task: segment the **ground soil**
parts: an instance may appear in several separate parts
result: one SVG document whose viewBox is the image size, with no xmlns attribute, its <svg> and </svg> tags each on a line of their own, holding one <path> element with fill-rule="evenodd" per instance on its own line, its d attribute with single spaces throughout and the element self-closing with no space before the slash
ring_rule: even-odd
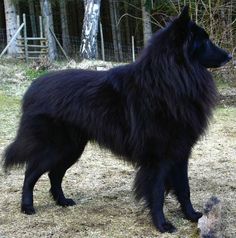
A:
<svg viewBox="0 0 236 238">
<path fill-rule="evenodd" d="M 77 205 L 73 207 L 63 208 L 56 206 L 48 193 L 49 183 L 47 175 L 43 175 L 35 188 L 35 207 L 38 214 L 30 216 L 20 213 L 20 201 L 24 170 L 14 170 L 5 174 L 1 167 L 0 172 L 0 237 L 76 237 L 117 238 L 130 237 L 144 238 L 160 237 L 165 238 L 172 237 L 189 238 L 198 237 L 197 225 L 184 219 L 176 199 L 171 194 L 166 197 L 165 212 L 168 219 L 177 227 L 178 231 L 173 234 L 160 234 L 153 226 L 147 211 L 143 208 L 142 204 L 136 203 L 132 194 L 132 185 L 135 172 L 131 166 L 115 158 L 110 152 L 102 150 L 95 145 L 89 144 L 86 148 L 80 161 L 71 168 L 67 173 L 63 184 L 66 195 L 76 201 Z M 236 99 L 233 88 L 227 88 L 222 94 L 220 104 L 216 109 L 208 131 L 194 148 L 190 161 L 189 172 L 192 201 L 196 209 L 202 211 L 205 202 L 213 195 L 217 196 L 222 202 L 222 225 L 223 237 L 232 238 L 236 237 L 236 140 Z M 21 70 L 23 66 L 18 66 L 5 63 L 0 66 L 0 154 L 14 137 L 20 116 L 20 100 L 24 91 L 30 83 L 24 79 L 24 74 Z M 229 102 L 226 97 L 230 97 Z M 226 93 L 227 89 L 230 93 Z"/>
</svg>

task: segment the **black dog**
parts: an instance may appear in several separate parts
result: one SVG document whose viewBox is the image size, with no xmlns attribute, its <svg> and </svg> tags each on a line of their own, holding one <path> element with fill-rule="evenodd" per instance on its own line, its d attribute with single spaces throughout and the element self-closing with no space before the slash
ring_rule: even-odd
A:
<svg viewBox="0 0 236 238">
<path fill-rule="evenodd" d="M 15 140 L 7 149 L 5 153 L 5 169 L 14 165 L 26 164 L 25 178 L 23 188 L 21 209 L 27 214 L 35 213 L 33 205 L 33 187 L 42 174 L 48 171 L 51 184 L 51 193 L 58 205 L 65 206 L 70 206 L 75 204 L 73 200 L 65 198 L 61 185 L 63 177 L 67 169 L 79 159 L 88 141 L 95 141 L 101 146 L 109 149 L 117 155 L 130 162 L 137 168 L 137 172 L 134 188 L 137 199 L 144 199 L 150 211 L 154 225 L 161 232 L 171 232 L 175 230 L 174 226 L 165 219 L 163 212 L 164 195 L 166 190 L 173 190 L 179 202 L 186 217 L 195 222 L 203 215 L 193 209 L 190 199 L 190 190 L 188 180 L 188 160 L 193 146 L 207 126 L 216 97 L 215 85 L 207 68 L 222 66 L 231 59 L 230 55 L 212 43 L 205 31 L 189 19 L 188 7 L 184 7 L 182 14 L 166 27 L 155 34 L 138 60 L 131 64 L 100 72 L 81 70 L 65 70 L 50 74 L 34 81 L 24 96 L 22 110 L 22 115 L 18 132 Z"/>
</svg>

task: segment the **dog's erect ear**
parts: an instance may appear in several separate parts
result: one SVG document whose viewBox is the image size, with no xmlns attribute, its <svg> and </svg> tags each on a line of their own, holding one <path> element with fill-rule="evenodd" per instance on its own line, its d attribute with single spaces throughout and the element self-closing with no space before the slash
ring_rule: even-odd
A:
<svg viewBox="0 0 236 238">
<path fill-rule="evenodd" d="M 185 22 L 191 21 L 190 20 L 189 11 L 189 7 L 187 4 L 183 9 L 181 13 L 178 18 L 178 21 Z"/>
<path fill-rule="evenodd" d="M 173 22 L 173 23 L 170 28 L 171 29 L 169 37 L 171 38 L 169 39 L 173 41 L 177 48 L 178 45 L 178 47 L 183 45 L 183 43 L 186 39 L 189 34 L 189 24 L 191 20 L 189 14 L 189 7 L 187 4 L 183 9 L 179 16 Z"/>
</svg>

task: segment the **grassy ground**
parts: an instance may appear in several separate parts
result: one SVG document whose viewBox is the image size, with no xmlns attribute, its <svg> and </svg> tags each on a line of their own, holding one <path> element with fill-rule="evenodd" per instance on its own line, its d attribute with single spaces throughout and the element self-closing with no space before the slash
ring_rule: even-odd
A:
<svg viewBox="0 0 236 238">
<path fill-rule="evenodd" d="M 0 237 L 104 237 L 109 238 L 132 237 L 159 237 L 166 238 L 171 237 L 192 238 L 197 237 L 197 225 L 187 221 L 183 217 L 177 202 L 173 196 L 168 195 L 165 206 L 165 212 L 169 220 L 177 227 L 178 231 L 174 234 L 160 234 L 155 230 L 147 213 L 140 204 L 135 203 L 131 190 L 135 172 L 132 167 L 116 159 L 109 152 L 101 150 L 94 145 L 89 144 L 86 149 L 79 163 L 75 164 L 68 172 L 63 183 L 66 194 L 77 201 L 77 206 L 66 208 L 57 207 L 48 194 L 49 186 L 47 175 L 43 176 L 35 187 L 35 206 L 37 210 L 37 214 L 33 216 L 28 216 L 20 213 L 20 204 L 21 188 L 23 180 L 23 170 L 16 170 L 6 174 L 0 168 Z M 236 234 L 236 174 L 236 163 L 235 159 L 236 151 L 236 100 L 228 105 L 223 102 L 216 110 L 208 132 L 195 147 L 190 162 L 190 180 L 193 204 L 199 210 L 203 210 L 203 205 L 211 195 L 215 195 L 222 200 L 222 227 L 224 237 L 234 238 Z M 24 72 L 20 76 L 16 76 L 18 72 L 22 72 L 24 65 L 20 67 L 11 65 L 12 69 L 5 73 L 0 69 L 0 153 L 13 138 L 15 134 L 20 114 L 20 99 L 29 82 L 24 80 Z M 8 64 L 2 66 L 6 72 Z"/>
</svg>

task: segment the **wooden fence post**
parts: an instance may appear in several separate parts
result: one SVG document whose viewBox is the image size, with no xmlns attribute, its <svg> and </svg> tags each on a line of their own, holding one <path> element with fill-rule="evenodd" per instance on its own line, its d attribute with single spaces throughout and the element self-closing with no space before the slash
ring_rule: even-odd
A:
<svg viewBox="0 0 236 238">
<path fill-rule="evenodd" d="M 28 49 L 27 42 L 28 44 L 27 40 L 28 42 L 27 37 L 27 31 L 26 20 L 26 16 L 27 15 L 23 14 L 23 18 L 24 28 L 24 43 L 25 51 L 26 63 L 28 63 Z"/>
<path fill-rule="evenodd" d="M 135 49 L 134 40 L 134 36 L 132 36 L 132 41 L 131 39 L 132 43 L 132 57 L 134 63 L 135 60 Z"/>
<path fill-rule="evenodd" d="M 40 30 L 40 38 L 43 38 L 43 27 L 42 20 L 42 16 L 39 16 L 39 20 Z"/>
<path fill-rule="evenodd" d="M 101 44 L 102 59 L 104 61 L 105 61 L 105 57 L 104 44 L 104 39 L 102 25 L 100 21 L 100 30 Z"/>
</svg>

